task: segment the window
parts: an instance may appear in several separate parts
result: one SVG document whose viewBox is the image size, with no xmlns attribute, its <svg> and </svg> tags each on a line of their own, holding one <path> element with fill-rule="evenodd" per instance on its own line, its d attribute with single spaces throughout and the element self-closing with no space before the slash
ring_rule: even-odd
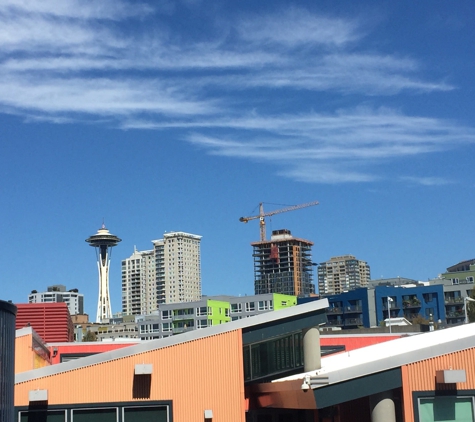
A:
<svg viewBox="0 0 475 422">
<path fill-rule="evenodd" d="M 66 410 L 46 410 L 42 409 L 40 410 L 36 410 L 20 411 L 18 421 L 21 422 L 37 421 L 52 422 L 62 422 L 66 421 Z"/>
<path fill-rule="evenodd" d="M 163 310 L 162 313 L 162 319 L 171 319 L 172 317 L 172 311 L 170 310 Z"/>
<path fill-rule="evenodd" d="M 205 305 L 204 307 L 200 307 L 196 309 L 196 315 L 199 316 L 203 316 L 207 315 L 207 308 Z"/>
<path fill-rule="evenodd" d="M 272 310 L 273 308 L 272 300 L 267 301 L 267 300 L 265 301 L 259 301 L 258 304 L 258 309 L 259 311 Z"/>
<path fill-rule="evenodd" d="M 254 312 L 255 310 L 255 302 L 247 302 L 246 305 L 246 312 Z"/>
<path fill-rule="evenodd" d="M 91 409 L 72 409 L 72 422 L 116 422 L 118 415 L 118 408 L 95 408 Z"/>
<path fill-rule="evenodd" d="M 204 319 L 202 320 L 198 320 L 197 323 L 197 327 L 198 329 L 205 328 L 208 326 L 208 320 Z"/>
<path fill-rule="evenodd" d="M 231 304 L 231 313 L 237 313 L 242 312 L 242 303 L 233 303 L 235 304 Z"/>
<path fill-rule="evenodd" d="M 123 407 L 123 422 L 146 422 L 150 421 L 159 422 L 168 422 L 168 408 L 164 406 L 136 406 L 132 407 Z"/>
<path fill-rule="evenodd" d="M 471 422 L 474 420 L 473 397 L 449 396 L 439 396 L 441 397 L 421 398 L 419 400 L 419 422 L 434 422 L 438 421 L 451 422 Z"/>
</svg>

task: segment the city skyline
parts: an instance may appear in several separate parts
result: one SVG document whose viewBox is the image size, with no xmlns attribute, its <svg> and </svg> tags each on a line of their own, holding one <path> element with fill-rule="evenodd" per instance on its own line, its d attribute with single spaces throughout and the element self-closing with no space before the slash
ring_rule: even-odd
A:
<svg viewBox="0 0 475 422">
<path fill-rule="evenodd" d="M 265 203 L 266 212 L 318 200 L 319 205 L 266 218 L 268 232 L 284 229 L 313 243 L 313 262 L 324 262 L 333 256 L 353 255 L 370 264 L 372 278 L 401 277 L 426 280 L 444 272 L 447 267 L 475 256 L 472 239 L 475 175 L 472 157 L 475 151 L 474 90 L 475 29 L 471 19 L 475 11 L 474 2 L 408 1 L 390 2 L 277 1 L 269 4 L 248 1 L 207 3 L 197 0 L 169 2 L 134 2 L 123 0 L 92 2 L 46 0 L 42 2 L 7 0 L 0 5 L 0 160 L 2 205 L 0 209 L 0 276 L 3 299 L 25 304 L 29 291 L 60 283 L 84 293 L 86 312 L 93 317 L 97 292 L 97 269 L 84 238 L 101 227 L 101 223 L 124 240 L 114 248 L 110 272 L 110 294 L 113 313 L 121 310 L 121 260 L 128 257 L 135 244 L 138 250 L 150 250 L 150 240 L 169 230 L 201 234 L 202 294 L 253 294 L 252 242 L 260 240 L 258 219 L 243 225 L 238 218 L 258 214 L 259 203 Z"/>
</svg>

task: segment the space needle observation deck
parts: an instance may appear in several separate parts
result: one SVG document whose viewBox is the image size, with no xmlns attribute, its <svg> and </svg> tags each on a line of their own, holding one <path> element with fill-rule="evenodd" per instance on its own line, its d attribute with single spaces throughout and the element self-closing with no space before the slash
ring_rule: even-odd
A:
<svg viewBox="0 0 475 422">
<path fill-rule="evenodd" d="M 85 240 L 87 242 L 96 250 L 98 270 L 99 274 L 99 290 L 96 322 L 101 323 L 103 320 L 112 318 L 109 290 L 109 272 L 112 247 L 116 246 L 122 240 L 108 231 L 103 223 L 101 228 L 96 233 Z"/>
</svg>

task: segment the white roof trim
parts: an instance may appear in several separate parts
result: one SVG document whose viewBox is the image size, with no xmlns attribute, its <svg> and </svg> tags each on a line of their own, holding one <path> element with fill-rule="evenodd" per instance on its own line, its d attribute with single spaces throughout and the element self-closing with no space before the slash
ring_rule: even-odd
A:
<svg viewBox="0 0 475 422">
<path fill-rule="evenodd" d="M 331 384 L 379 372 L 465 349 L 475 348 L 475 323 L 405 337 L 350 351 L 328 356 L 322 359 L 322 369 L 279 379 L 272 382 L 279 382 L 297 379 L 304 379 L 305 375 L 316 376 L 327 376 Z"/>
</svg>

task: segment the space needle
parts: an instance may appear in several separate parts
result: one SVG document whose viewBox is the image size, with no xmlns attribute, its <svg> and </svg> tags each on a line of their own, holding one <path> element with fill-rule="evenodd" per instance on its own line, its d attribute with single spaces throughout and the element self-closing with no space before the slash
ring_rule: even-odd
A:
<svg viewBox="0 0 475 422">
<path fill-rule="evenodd" d="M 104 223 L 97 233 L 84 240 L 96 249 L 97 261 L 99 276 L 99 290 L 97 312 L 96 322 L 101 323 L 103 320 L 112 318 L 109 290 L 109 271 L 112 248 L 122 240 L 109 232 Z"/>
</svg>

